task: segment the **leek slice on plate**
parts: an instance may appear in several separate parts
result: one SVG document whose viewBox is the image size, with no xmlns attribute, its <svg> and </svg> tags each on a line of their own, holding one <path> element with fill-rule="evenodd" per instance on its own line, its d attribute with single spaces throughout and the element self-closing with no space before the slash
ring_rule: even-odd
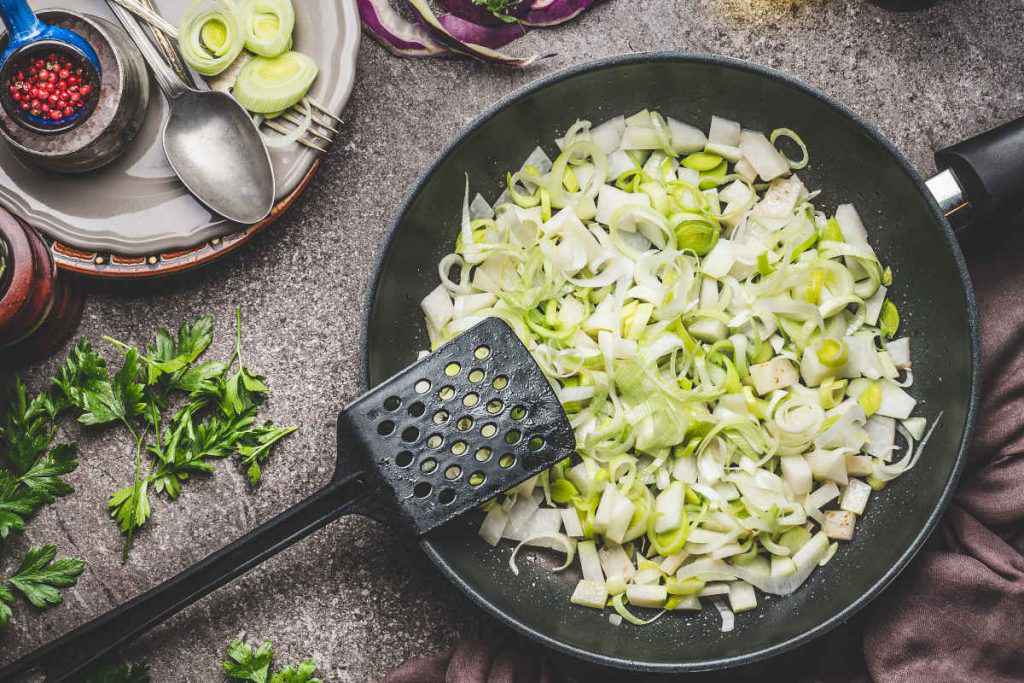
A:
<svg viewBox="0 0 1024 683">
<path fill-rule="evenodd" d="M 240 72 L 232 93 L 238 102 L 249 111 L 259 114 L 274 114 L 290 108 L 304 98 L 318 74 L 318 67 L 312 59 L 300 52 L 287 52 L 275 58 L 255 57 Z"/>
<path fill-rule="evenodd" d="M 242 12 L 246 35 L 245 48 L 255 54 L 266 57 L 278 57 L 290 49 L 295 22 L 295 14 L 291 0 L 246 0 Z"/>
<path fill-rule="evenodd" d="M 179 33 L 179 48 L 186 63 L 202 76 L 215 76 L 226 70 L 237 58 L 245 46 L 246 39 L 241 15 L 236 4 L 231 0 L 201 0 L 193 5 L 183 21 Z"/>
</svg>

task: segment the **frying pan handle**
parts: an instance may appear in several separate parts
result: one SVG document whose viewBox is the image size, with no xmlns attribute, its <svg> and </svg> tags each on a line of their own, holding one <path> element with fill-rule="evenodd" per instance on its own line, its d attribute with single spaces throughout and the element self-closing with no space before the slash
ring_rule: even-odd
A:
<svg viewBox="0 0 1024 683">
<path fill-rule="evenodd" d="M 208 594 L 258 565 L 267 559 L 348 512 L 373 489 L 363 484 L 361 473 L 336 480 L 299 504 L 267 522 L 247 535 L 162 584 L 36 651 L 0 671 L 0 681 L 13 681 L 32 673 L 45 672 L 47 682 L 79 680 L 86 667 L 106 660 L 121 647 Z"/>
<path fill-rule="evenodd" d="M 1024 118 L 1020 118 L 937 152 L 935 156 L 938 169 L 952 174 L 952 180 L 958 183 L 963 195 L 963 204 L 969 204 L 973 220 L 996 217 L 1013 217 L 1024 209 Z M 929 185 L 935 193 L 936 187 L 930 181 Z M 950 188 L 948 174 L 945 185 Z M 939 203 L 943 205 L 942 197 L 937 196 Z M 932 180 L 937 181 L 944 173 Z M 945 211 L 952 207 L 943 206 Z"/>
</svg>

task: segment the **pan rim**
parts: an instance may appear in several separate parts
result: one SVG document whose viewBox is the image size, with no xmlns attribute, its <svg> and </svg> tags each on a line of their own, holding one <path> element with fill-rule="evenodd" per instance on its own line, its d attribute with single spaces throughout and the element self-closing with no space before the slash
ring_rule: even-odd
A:
<svg viewBox="0 0 1024 683">
<path fill-rule="evenodd" d="M 370 286 L 365 294 L 362 318 L 360 391 L 368 390 L 370 381 L 369 328 L 373 306 L 382 277 L 385 258 L 390 253 L 402 219 L 428 180 L 470 134 L 507 107 L 540 90 L 583 73 L 626 65 L 653 62 L 676 62 L 706 64 L 745 71 L 770 79 L 780 81 L 817 99 L 850 120 L 892 156 L 926 199 L 936 224 L 952 254 L 963 288 L 969 334 L 971 371 L 966 417 L 953 469 L 924 526 L 894 564 L 866 591 L 849 605 L 811 629 L 773 645 L 735 656 L 675 662 L 633 660 L 610 656 L 568 644 L 530 627 L 494 604 L 490 598 L 467 583 L 427 539 L 421 540 L 421 547 L 441 573 L 482 609 L 506 625 L 551 649 L 594 664 L 618 669 L 656 673 L 683 673 L 725 669 L 753 663 L 785 653 L 824 635 L 848 620 L 881 594 L 902 572 L 921 549 L 940 521 L 954 495 L 966 461 L 966 451 L 974 431 L 978 404 L 981 355 L 977 307 L 972 283 L 955 233 L 926 186 L 924 179 L 905 156 L 873 126 L 843 104 L 821 91 L 779 70 L 723 55 L 674 51 L 654 51 L 612 56 L 570 67 L 538 79 L 498 100 L 461 129 L 407 193 L 392 222 L 383 245 L 376 252 Z"/>
</svg>

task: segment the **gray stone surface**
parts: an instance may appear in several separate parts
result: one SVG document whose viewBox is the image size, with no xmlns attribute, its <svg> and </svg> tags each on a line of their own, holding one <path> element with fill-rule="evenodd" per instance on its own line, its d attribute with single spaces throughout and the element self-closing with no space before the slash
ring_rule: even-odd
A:
<svg viewBox="0 0 1024 683">
<path fill-rule="evenodd" d="M 79 333 L 95 340 L 105 334 L 142 344 L 157 325 L 175 326 L 183 318 L 210 311 L 221 330 L 214 351 L 226 355 L 233 308 L 242 308 L 251 363 L 265 372 L 275 393 L 267 412 L 278 421 L 302 426 L 274 455 L 259 491 L 250 494 L 238 470 L 225 462 L 216 476 L 191 483 L 176 504 L 154 497 L 154 522 L 140 535 L 127 566 L 120 563 L 120 537 L 104 510 L 105 497 L 131 479 L 129 443 L 81 435 L 83 464 L 71 478 L 78 491 L 40 515 L 15 547 L 50 541 L 88 561 L 88 570 L 60 608 L 38 615 L 20 605 L 15 626 L 0 636 L 1 665 L 170 576 L 292 504 L 328 480 L 334 464 L 334 414 L 358 392 L 360 312 L 373 260 L 405 190 L 470 118 L 498 98 L 544 74 L 598 57 L 642 50 L 673 49 L 726 54 L 783 69 L 828 92 L 872 122 L 926 174 L 933 170 L 931 150 L 1024 113 L 1024 2 L 949 0 L 923 13 L 890 14 L 862 0 L 610 0 L 567 27 L 532 33 L 514 48 L 558 51 L 559 55 L 524 73 L 463 61 L 397 59 L 367 38 L 359 54 L 358 79 L 338 144 L 304 198 L 282 221 L 239 253 L 208 269 L 166 282 L 94 291 Z M 436 574 L 415 548 L 402 545 L 388 531 L 358 518 L 336 523 L 209 598 L 142 640 L 132 653 L 152 663 L 156 681 L 216 681 L 225 643 L 237 634 L 274 639 L 282 662 L 313 655 L 325 666 L 327 681 L 375 681 L 408 655 L 441 650 L 459 636 L 485 636 L 499 629 Z M 53 362 L 31 369 L 26 376 L 37 387 L 54 369 Z"/>
</svg>

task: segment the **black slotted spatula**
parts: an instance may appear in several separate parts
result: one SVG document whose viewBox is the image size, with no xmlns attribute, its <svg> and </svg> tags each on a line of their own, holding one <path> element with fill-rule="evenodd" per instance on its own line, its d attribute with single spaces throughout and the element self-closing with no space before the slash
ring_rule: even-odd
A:
<svg viewBox="0 0 1024 683">
<path fill-rule="evenodd" d="M 536 362 L 505 321 L 489 318 L 355 401 L 338 418 L 338 464 L 331 483 L 297 505 L 171 579 L 1 670 L 0 681 L 13 681 L 32 673 L 44 673 L 47 681 L 77 680 L 84 669 L 109 657 L 144 632 L 338 517 L 355 512 L 391 522 L 422 536 L 569 456 L 575 449 L 575 436 L 558 399 Z"/>
</svg>

